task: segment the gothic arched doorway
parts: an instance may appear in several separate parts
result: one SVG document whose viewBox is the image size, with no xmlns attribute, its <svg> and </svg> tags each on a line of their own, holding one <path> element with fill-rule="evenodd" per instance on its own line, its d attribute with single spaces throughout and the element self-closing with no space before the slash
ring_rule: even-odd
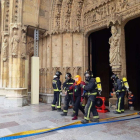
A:
<svg viewBox="0 0 140 140">
<path fill-rule="evenodd" d="M 100 77 L 101 79 L 103 92 L 102 90 L 102 96 L 106 97 L 107 98 L 107 102 L 108 104 L 109 94 L 113 87 L 111 82 L 110 79 L 111 75 L 113 74 L 111 68 L 109 64 L 109 52 L 110 46 L 108 42 L 109 42 L 109 37 L 110 39 L 111 35 L 110 29 L 104 29 L 99 31 L 91 33 L 88 39 L 89 45 L 89 63 L 89 68 L 92 69 L 95 78 L 96 77 Z"/>
<path fill-rule="evenodd" d="M 125 34 L 126 50 L 126 66 L 127 78 L 129 83 L 130 89 L 130 91 L 132 91 L 136 98 L 135 107 L 136 109 L 140 109 L 140 40 L 139 42 L 140 36 L 140 17 L 135 19 L 134 19 L 128 22 L 125 26 Z"/>
</svg>

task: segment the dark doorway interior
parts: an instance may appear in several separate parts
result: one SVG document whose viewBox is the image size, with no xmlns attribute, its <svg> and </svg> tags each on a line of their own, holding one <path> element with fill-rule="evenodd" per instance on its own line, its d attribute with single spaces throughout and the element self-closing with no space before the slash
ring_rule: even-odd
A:
<svg viewBox="0 0 140 140">
<path fill-rule="evenodd" d="M 126 24 L 125 28 L 125 32 L 126 48 L 126 65 L 127 73 L 127 77 L 129 84 L 131 92 L 132 91 L 136 98 L 135 107 L 136 109 L 140 109 L 140 18 L 136 18 L 136 19 L 130 21 Z"/>
<path fill-rule="evenodd" d="M 93 71 L 94 77 L 99 77 L 101 78 L 102 88 L 102 96 L 106 97 L 107 98 L 107 102 L 108 104 L 109 94 L 112 89 L 113 88 L 112 83 L 110 79 L 111 75 L 113 74 L 110 66 L 109 65 L 109 52 L 110 46 L 108 42 L 109 42 L 109 38 L 111 37 L 110 29 L 105 29 L 92 33 L 89 37 L 89 66 L 92 65 L 92 69 Z M 91 62 L 92 60 L 92 64 Z"/>
</svg>

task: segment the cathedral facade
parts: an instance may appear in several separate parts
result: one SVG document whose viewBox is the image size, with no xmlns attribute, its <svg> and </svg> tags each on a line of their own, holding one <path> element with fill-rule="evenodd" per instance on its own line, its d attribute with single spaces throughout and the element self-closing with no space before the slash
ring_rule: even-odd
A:
<svg viewBox="0 0 140 140">
<path fill-rule="evenodd" d="M 127 77 L 131 80 L 131 77 L 127 76 L 137 72 L 137 68 L 133 72 L 130 70 L 131 64 L 127 70 L 127 63 L 130 64 L 131 50 L 126 50 L 129 46 L 130 39 L 128 35 L 131 27 L 135 26 L 134 22 L 127 28 L 127 23 L 140 17 L 140 0 L 0 0 L 0 47 L 1 45 L 0 58 L 0 102 L 6 106 L 22 106 L 27 104 L 28 97 L 31 90 L 31 57 L 34 56 L 34 29 L 39 29 L 39 85 L 40 97 L 40 101 L 51 103 L 51 97 L 53 92 L 52 87 L 52 80 L 53 76 L 57 70 L 61 71 L 62 73 L 61 81 L 64 82 L 66 72 L 70 72 L 74 76 L 78 74 L 84 79 L 84 72 L 89 68 L 92 70 L 95 76 L 99 76 L 103 82 L 103 94 L 101 95 L 108 98 L 111 87 L 109 80 L 111 73 L 117 74 L 120 78 Z M 96 62 L 101 58 L 107 59 L 105 63 Z M 134 91 L 139 93 L 132 81 L 132 86 Z M 101 36 L 99 32 L 104 30 L 108 30 L 104 32 L 104 36 Z M 95 51 L 94 46 L 96 46 L 96 54 Z M 135 53 L 132 57 L 137 55 Z M 139 20 L 135 22 L 139 23 Z M 138 42 L 135 46 L 138 46 Z M 99 47 L 100 45 L 100 49 L 98 52 Z M 98 34 L 91 35 L 95 33 Z"/>
</svg>

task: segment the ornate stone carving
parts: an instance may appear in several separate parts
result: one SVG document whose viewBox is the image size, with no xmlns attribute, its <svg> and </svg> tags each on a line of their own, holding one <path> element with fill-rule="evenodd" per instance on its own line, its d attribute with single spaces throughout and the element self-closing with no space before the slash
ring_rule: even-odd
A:
<svg viewBox="0 0 140 140">
<path fill-rule="evenodd" d="M 81 75 L 81 69 L 83 68 L 79 67 L 73 67 L 73 70 L 74 76 L 79 75 Z"/>
<path fill-rule="evenodd" d="M 73 24 L 74 27 L 72 28 L 74 28 L 73 31 L 73 32 L 77 32 L 75 31 L 79 32 L 80 30 L 81 14 L 81 13 L 83 5 L 84 0 L 78 0 L 78 1 L 75 8 L 76 8 L 76 12 L 75 10 L 76 14 L 76 16 L 74 20 L 75 20 L 74 25 Z"/>
<path fill-rule="evenodd" d="M 56 10 L 55 17 L 55 30 L 59 30 L 60 28 L 60 21 L 61 13 L 62 1 L 64 0 L 58 0 L 56 4 L 56 8 L 55 12 Z"/>
<path fill-rule="evenodd" d="M 12 55 L 13 57 L 17 57 L 18 53 L 18 48 L 20 40 L 20 39 L 17 33 L 18 29 L 19 28 L 13 28 L 13 34 L 14 34 L 11 41 L 12 49 Z"/>
<path fill-rule="evenodd" d="M 138 6 L 132 7 L 132 8 L 128 10 L 123 12 L 122 15 L 122 21 L 128 20 L 132 18 L 130 17 L 133 17 L 137 15 L 140 15 L 140 4 L 136 5 Z"/>
<path fill-rule="evenodd" d="M 122 17 L 115 14 L 111 15 L 113 16 L 108 17 L 107 26 L 108 28 L 112 22 L 113 25 L 117 24 L 121 25 L 122 19 Z"/>
<path fill-rule="evenodd" d="M 18 22 L 19 15 L 18 17 L 19 11 L 19 0 L 14 0 L 14 4 L 13 11 L 14 13 L 13 22 L 16 23 Z"/>
<path fill-rule="evenodd" d="M 72 4 L 73 0 L 68 0 L 66 4 L 66 10 L 65 15 L 65 19 L 64 24 L 65 22 L 64 27 L 65 28 L 64 31 L 70 31 L 70 18 L 71 14 Z"/>
<path fill-rule="evenodd" d="M 46 68 L 42 68 L 38 71 L 40 71 L 40 75 L 44 75 L 45 69 Z"/>
<path fill-rule="evenodd" d="M 3 57 L 3 61 L 6 62 L 7 58 L 7 54 L 8 50 L 7 52 L 8 44 L 8 40 L 7 36 L 4 36 L 4 40 L 2 46 Z"/>
<path fill-rule="evenodd" d="M 26 33 L 24 32 L 22 32 L 22 36 L 21 49 L 21 58 L 25 59 L 26 57 Z"/>
<path fill-rule="evenodd" d="M 84 25 L 86 26 L 90 24 L 93 24 L 93 22 L 96 22 L 100 20 L 106 19 L 108 20 L 108 24 L 107 24 L 108 26 L 111 21 L 114 25 L 115 24 L 117 20 L 120 25 L 121 23 L 121 15 L 120 15 L 117 13 L 123 10 L 126 10 L 128 8 L 129 4 L 128 5 L 128 0 L 118 0 L 114 1 L 110 0 L 110 3 L 109 1 L 107 2 L 103 2 L 103 0 L 101 5 L 101 0 L 98 5 L 98 6 L 93 5 L 92 9 L 87 11 L 85 9 L 84 16 Z"/>
<path fill-rule="evenodd" d="M 120 34 L 118 32 L 116 27 L 114 25 L 113 27 L 112 25 L 111 30 L 112 35 L 109 40 L 110 48 L 110 66 L 113 68 L 111 69 L 117 68 L 115 69 L 120 69 L 121 65 L 121 61 L 120 50 Z"/>
<path fill-rule="evenodd" d="M 27 51 L 28 49 L 27 54 L 29 55 L 33 55 L 34 53 L 34 42 L 33 38 L 28 38 L 27 45 Z"/>
<path fill-rule="evenodd" d="M 4 15 L 4 31 L 8 31 L 9 30 L 8 26 L 9 28 L 9 13 L 10 5 L 10 1 L 8 0 L 3 0 L 2 3 L 2 9 L 3 7 L 5 12 Z"/>
</svg>

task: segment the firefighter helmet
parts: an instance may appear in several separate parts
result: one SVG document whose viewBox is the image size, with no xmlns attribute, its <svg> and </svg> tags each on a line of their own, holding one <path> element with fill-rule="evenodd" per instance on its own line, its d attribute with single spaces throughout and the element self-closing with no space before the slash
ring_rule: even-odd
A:
<svg viewBox="0 0 140 140">
<path fill-rule="evenodd" d="M 71 78 L 72 77 L 71 73 L 66 73 L 65 78 L 66 79 L 68 79 L 68 77 Z"/>
<path fill-rule="evenodd" d="M 117 80 L 118 78 L 119 77 L 115 74 L 114 73 L 111 77 L 112 80 Z"/>
<path fill-rule="evenodd" d="M 58 77 L 61 77 L 59 76 L 63 74 L 59 71 L 58 71 L 54 74 Z"/>
</svg>

